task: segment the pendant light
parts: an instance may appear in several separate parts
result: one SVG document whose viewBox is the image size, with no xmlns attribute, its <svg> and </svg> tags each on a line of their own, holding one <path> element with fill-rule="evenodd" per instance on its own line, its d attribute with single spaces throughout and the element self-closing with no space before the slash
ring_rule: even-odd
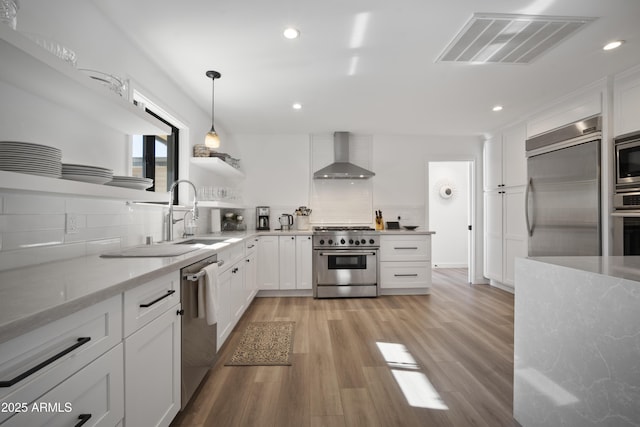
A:
<svg viewBox="0 0 640 427">
<path fill-rule="evenodd" d="M 211 107 L 212 122 L 210 131 L 207 134 L 205 138 L 205 145 L 210 148 L 220 148 L 220 141 L 219 137 L 214 128 L 214 87 L 215 79 L 221 77 L 221 74 L 219 72 L 210 70 L 206 72 L 206 76 L 212 79 L 212 109 Z"/>
</svg>

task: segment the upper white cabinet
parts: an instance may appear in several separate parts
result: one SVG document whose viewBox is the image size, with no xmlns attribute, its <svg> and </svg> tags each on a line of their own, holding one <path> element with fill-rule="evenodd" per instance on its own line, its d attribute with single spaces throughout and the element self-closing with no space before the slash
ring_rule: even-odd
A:
<svg viewBox="0 0 640 427">
<path fill-rule="evenodd" d="M 637 67 L 616 77 L 614 83 L 614 135 L 617 136 L 623 135 L 631 132 L 640 131 L 640 67 Z"/>
<path fill-rule="evenodd" d="M 510 187 L 514 186 L 525 185 L 527 179 L 525 150 L 526 132 L 524 125 L 517 125 L 505 129 L 502 134 L 502 167 L 503 183 L 505 187 Z"/>
<path fill-rule="evenodd" d="M 22 34 L 4 25 L 0 27 L 0 79 L 15 86 L 89 117 L 126 134 L 170 134 L 169 127 L 118 95 L 110 91 L 98 82 L 74 68 L 69 64 L 42 48 Z"/>
<path fill-rule="evenodd" d="M 484 166 L 484 190 L 489 191 L 505 187 L 517 186 L 526 184 L 526 163 L 525 150 L 526 130 L 524 124 L 505 128 L 501 133 L 485 141 L 483 154 Z"/>
</svg>

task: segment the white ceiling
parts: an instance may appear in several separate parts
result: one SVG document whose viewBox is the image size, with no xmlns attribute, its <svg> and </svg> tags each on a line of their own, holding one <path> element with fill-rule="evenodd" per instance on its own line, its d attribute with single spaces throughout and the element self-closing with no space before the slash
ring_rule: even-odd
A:
<svg viewBox="0 0 640 427">
<path fill-rule="evenodd" d="M 221 72 L 222 78 L 215 83 L 216 124 L 231 133 L 305 133 L 344 130 L 361 133 L 478 135 L 519 119 L 552 100 L 604 77 L 626 69 L 640 62 L 640 0 L 377 0 L 187 0 L 180 2 L 165 0 L 93 0 L 96 5 L 116 23 L 143 49 L 209 114 L 211 103 L 211 80 L 205 77 L 205 71 L 211 69 Z M 438 57 L 474 13 L 512 13 L 593 17 L 597 19 L 530 64 L 483 64 L 435 63 Z M 615 51 L 605 52 L 600 48 L 611 39 L 625 39 L 626 43 Z M 291 25 L 302 31 L 300 39 L 288 40 L 282 36 L 283 29 Z M 357 20 L 366 22 L 360 45 L 352 46 Z M 305 107 L 297 112 L 290 107 L 296 101 Z M 500 113 L 491 112 L 495 104 L 505 105 Z M 358 62 L 353 75 L 349 75 L 355 56 Z"/>
</svg>

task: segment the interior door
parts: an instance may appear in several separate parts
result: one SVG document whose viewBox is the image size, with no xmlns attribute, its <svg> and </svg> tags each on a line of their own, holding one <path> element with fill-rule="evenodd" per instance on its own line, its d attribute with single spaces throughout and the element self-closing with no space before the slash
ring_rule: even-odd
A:
<svg viewBox="0 0 640 427">
<path fill-rule="evenodd" d="M 528 158 L 529 185 L 527 199 L 530 237 L 529 242 L 529 256 L 554 256 L 601 255 L 600 216 L 600 139 Z"/>
</svg>

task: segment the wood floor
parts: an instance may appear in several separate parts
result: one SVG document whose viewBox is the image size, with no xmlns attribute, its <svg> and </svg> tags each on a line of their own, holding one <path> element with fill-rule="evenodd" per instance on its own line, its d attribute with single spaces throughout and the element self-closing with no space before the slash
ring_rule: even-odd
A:
<svg viewBox="0 0 640 427">
<path fill-rule="evenodd" d="M 187 408 L 177 416 L 171 426 L 293 426 L 297 427 L 346 426 L 380 427 L 395 426 L 518 426 L 512 418 L 513 364 L 513 295 L 486 285 L 467 285 L 465 269 L 435 270 L 433 274 L 432 294 L 424 296 L 387 296 L 371 299 L 256 298 L 220 352 L 218 361 Z M 296 321 L 292 367 L 225 367 L 248 321 L 289 320 Z"/>
</svg>

